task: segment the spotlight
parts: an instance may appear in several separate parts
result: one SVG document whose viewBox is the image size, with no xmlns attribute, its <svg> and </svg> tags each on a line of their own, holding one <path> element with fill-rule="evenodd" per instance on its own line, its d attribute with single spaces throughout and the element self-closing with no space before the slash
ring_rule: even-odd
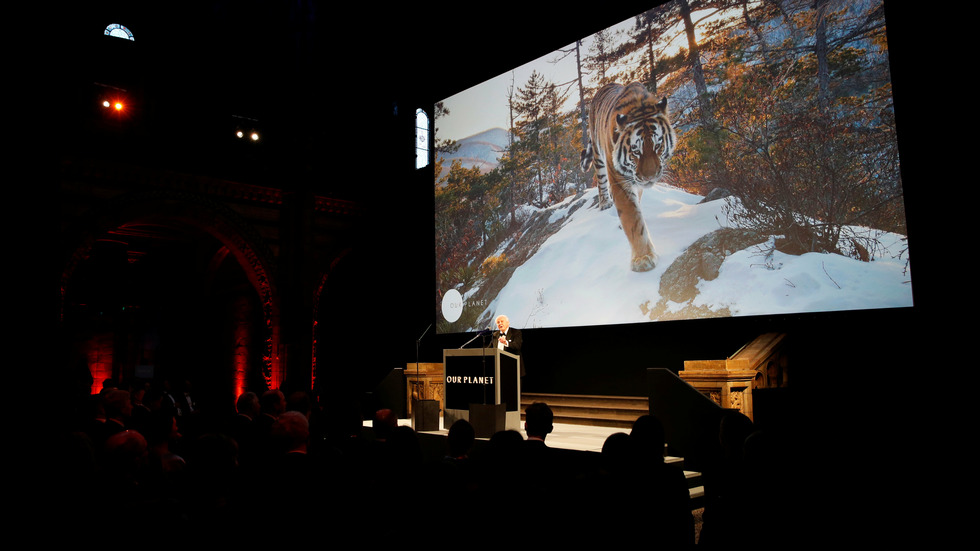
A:
<svg viewBox="0 0 980 551">
<path fill-rule="evenodd" d="M 235 136 L 239 139 L 248 141 L 252 143 L 256 143 L 261 140 L 260 126 L 259 121 L 253 118 L 239 115 L 232 115 L 233 126 L 235 130 Z"/>
<path fill-rule="evenodd" d="M 110 109 L 117 112 L 121 112 L 125 110 L 125 104 L 120 100 L 116 100 L 102 99 L 102 106 L 107 109 Z"/>
<path fill-rule="evenodd" d="M 130 115 L 130 107 L 128 102 L 124 99 L 116 97 L 104 97 L 99 100 L 105 116 L 115 119 L 128 118 Z"/>
<path fill-rule="evenodd" d="M 252 130 L 247 133 L 248 138 L 252 141 L 256 142 L 260 140 L 260 135 L 257 130 Z M 241 129 L 236 129 L 235 134 L 237 138 L 242 139 L 246 138 L 246 132 Z"/>
<path fill-rule="evenodd" d="M 113 86 L 100 83 L 95 83 L 97 90 L 97 99 L 106 114 L 111 113 L 114 115 L 127 117 L 131 116 L 132 105 L 131 98 L 127 90 Z"/>
</svg>

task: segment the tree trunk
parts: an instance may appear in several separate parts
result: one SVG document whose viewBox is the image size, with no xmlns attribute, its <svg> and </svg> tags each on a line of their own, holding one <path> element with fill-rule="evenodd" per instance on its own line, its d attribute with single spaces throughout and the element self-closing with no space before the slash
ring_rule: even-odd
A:
<svg viewBox="0 0 980 551">
<path fill-rule="evenodd" d="M 687 0 L 678 0 L 681 16 L 684 23 L 688 43 L 689 55 L 689 60 L 700 107 L 702 124 L 707 127 L 711 119 L 710 112 L 710 108 L 707 104 L 708 100 L 708 92 L 702 64 L 700 60 L 700 53 L 699 46 L 696 39 L 694 23 L 691 17 L 691 11 L 690 6 Z"/>
<path fill-rule="evenodd" d="M 826 114 L 829 108 L 829 93 L 830 81 L 828 57 L 827 30 L 827 18 L 828 0 L 816 0 L 814 7 L 816 11 L 815 46 L 815 53 L 818 63 L 817 77 L 818 91 L 818 108 L 821 115 Z"/>
</svg>

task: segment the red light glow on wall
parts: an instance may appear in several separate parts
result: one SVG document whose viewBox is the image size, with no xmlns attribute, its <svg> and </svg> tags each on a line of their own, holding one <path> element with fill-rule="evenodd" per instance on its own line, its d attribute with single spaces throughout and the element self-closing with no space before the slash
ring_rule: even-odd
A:
<svg viewBox="0 0 980 551">
<path fill-rule="evenodd" d="M 92 337 L 84 346 L 84 352 L 87 364 L 93 380 L 91 390 L 91 394 L 98 394 L 102 389 L 103 382 L 108 379 L 113 377 L 112 373 L 114 341 L 112 333 L 103 333 Z"/>
</svg>

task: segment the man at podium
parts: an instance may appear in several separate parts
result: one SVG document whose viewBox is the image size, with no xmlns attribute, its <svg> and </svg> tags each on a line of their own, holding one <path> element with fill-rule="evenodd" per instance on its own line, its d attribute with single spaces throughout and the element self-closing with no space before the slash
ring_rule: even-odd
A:
<svg viewBox="0 0 980 551">
<path fill-rule="evenodd" d="M 498 315 L 495 320 L 498 330 L 493 332 L 492 336 L 495 340 L 498 348 L 505 351 L 519 356 L 520 374 L 523 378 L 525 374 L 525 368 L 523 358 L 521 355 L 522 337 L 520 329 L 511 328 L 509 324 L 509 318 L 505 315 Z"/>
</svg>

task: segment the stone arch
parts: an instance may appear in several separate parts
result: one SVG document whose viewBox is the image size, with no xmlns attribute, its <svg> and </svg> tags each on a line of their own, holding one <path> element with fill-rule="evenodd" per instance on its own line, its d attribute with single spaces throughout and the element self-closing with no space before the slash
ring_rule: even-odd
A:
<svg viewBox="0 0 980 551">
<path fill-rule="evenodd" d="M 273 254 L 254 227 L 226 205 L 215 199 L 192 192 L 152 190 L 124 194 L 103 202 L 77 219 L 63 235 L 63 256 L 60 289 L 61 316 L 63 321 L 67 287 L 75 270 L 93 249 L 96 239 L 110 230 L 135 221 L 153 221 L 163 223 L 181 223 L 209 234 L 222 244 L 241 266 L 249 282 L 257 292 L 262 310 L 264 341 L 261 374 L 268 388 L 277 388 L 284 378 L 286 366 L 282 365 L 278 353 L 280 342 L 280 299 L 275 280 Z"/>
<path fill-rule="evenodd" d="M 311 343 L 312 343 L 311 358 L 311 388 L 318 388 L 317 379 L 317 355 L 318 351 L 317 334 L 320 313 L 319 309 L 322 297 L 327 288 L 328 281 L 331 274 L 342 260 L 350 253 L 352 249 L 348 248 L 343 250 L 333 258 L 325 270 L 320 275 L 314 293 L 312 304 Z"/>
</svg>

